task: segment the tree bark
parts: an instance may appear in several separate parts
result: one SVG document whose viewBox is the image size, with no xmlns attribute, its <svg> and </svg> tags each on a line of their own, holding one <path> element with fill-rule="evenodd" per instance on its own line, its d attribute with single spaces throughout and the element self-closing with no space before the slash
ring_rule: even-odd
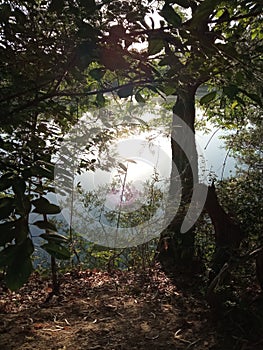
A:
<svg viewBox="0 0 263 350">
<path fill-rule="evenodd" d="M 205 208 L 211 219 L 215 232 L 215 240 L 216 246 L 212 266 L 212 272 L 210 278 L 213 279 L 216 274 L 220 271 L 223 266 L 235 252 L 238 249 L 243 238 L 243 234 L 240 225 L 229 216 L 225 211 L 219 202 L 216 192 L 214 184 L 208 187 L 207 200 L 206 198 Z"/>
<path fill-rule="evenodd" d="M 257 279 L 262 290 L 263 292 L 263 250 L 261 250 L 258 254 L 256 258 L 256 271 Z"/>
<path fill-rule="evenodd" d="M 184 89 L 178 91 L 177 100 L 173 109 L 173 117 L 171 135 L 172 161 L 172 167 L 170 179 L 169 201 L 168 208 L 168 215 L 170 222 L 166 230 L 162 232 L 157 249 L 157 257 L 163 267 L 167 269 L 173 269 L 175 265 L 191 266 L 194 253 L 194 226 L 182 234 L 182 227 L 192 196 L 194 184 L 198 182 L 198 161 L 195 140 L 195 130 L 194 126 L 195 120 L 195 96 L 196 88 L 190 85 Z M 181 200 L 178 211 L 178 200 Z"/>
<path fill-rule="evenodd" d="M 173 109 L 173 117 L 171 137 L 172 157 L 172 168 L 170 182 L 168 212 L 168 217 L 170 217 L 170 222 L 168 226 L 161 234 L 157 249 L 156 258 L 166 270 L 173 270 L 175 266 L 182 266 L 191 269 L 194 257 L 195 229 L 194 225 L 188 225 L 189 229 L 183 232 L 182 227 L 186 219 L 186 214 L 192 199 L 194 185 L 198 183 L 198 159 L 195 140 L 195 99 L 196 87 L 192 86 L 188 87 L 178 91 L 177 100 Z M 234 250 L 238 248 L 243 237 L 240 227 L 224 210 L 220 204 L 216 195 L 214 186 L 208 188 L 208 193 L 205 205 L 206 210 L 211 218 L 215 230 L 216 240 L 216 250 L 213 268 L 216 274 L 228 260 Z M 177 210 L 179 198 L 180 200 L 179 210 Z"/>
</svg>

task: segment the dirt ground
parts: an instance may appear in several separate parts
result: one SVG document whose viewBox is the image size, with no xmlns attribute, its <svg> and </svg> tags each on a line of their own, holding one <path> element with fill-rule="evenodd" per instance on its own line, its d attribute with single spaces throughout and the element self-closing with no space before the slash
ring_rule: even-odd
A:
<svg viewBox="0 0 263 350">
<path fill-rule="evenodd" d="M 0 287 L 0 349 L 5 350 L 21 349 L 26 350 L 38 349 L 63 350 L 97 350 L 101 349 L 118 350 L 140 349 L 145 350 L 172 349 L 215 350 L 219 349 L 230 350 L 250 350 L 263 349 L 263 333 L 256 338 L 245 336 L 234 328 L 228 332 L 229 340 L 225 338 L 225 332 L 221 330 L 214 310 L 210 309 L 198 291 L 194 292 L 196 280 L 189 280 L 189 285 L 177 286 L 162 272 L 156 268 L 145 272 L 133 272 L 115 271 L 111 273 L 96 271 L 71 272 L 60 276 L 61 288 L 61 294 L 53 297 L 46 303 L 47 296 L 51 291 L 49 278 L 44 278 L 35 273 L 30 280 L 28 284 L 15 293 Z"/>
</svg>

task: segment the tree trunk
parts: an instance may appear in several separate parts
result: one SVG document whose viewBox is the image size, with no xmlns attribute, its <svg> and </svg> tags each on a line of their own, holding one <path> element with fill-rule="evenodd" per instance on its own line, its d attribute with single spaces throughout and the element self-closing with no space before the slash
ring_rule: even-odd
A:
<svg viewBox="0 0 263 350">
<path fill-rule="evenodd" d="M 166 230 L 162 232 L 157 249 L 157 258 L 165 269 L 173 269 L 175 265 L 191 266 L 192 260 L 194 253 L 194 226 L 190 227 L 186 232 L 182 233 L 182 226 L 185 221 L 187 210 L 191 201 L 194 183 L 198 183 L 198 163 L 195 139 L 195 131 L 194 127 L 195 119 L 195 96 L 196 88 L 190 86 L 178 92 L 177 99 L 173 109 L 173 118 L 171 136 L 172 158 L 172 167 L 170 181 L 168 212 L 168 216 L 170 219 L 170 223 Z M 179 209 L 177 211 L 179 199 L 180 201 Z"/>
<path fill-rule="evenodd" d="M 263 292 L 263 250 L 260 252 L 259 252 L 256 258 L 256 271 L 257 279 L 262 290 Z"/>
<path fill-rule="evenodd" d="M 243 238 L 242 231 L 239 224 L 232 219 L 229 214 L 227 214 L 220 204 L 217 196 L 214 184 L 208 187 L 207 200 L 206 198 L 205 208 L 211 219 L 215 232 L 215 237 L 216 247 L 213 260 L 212 268 L 212 272 L 210 278 L 213 279 L 215 275 L 217 275 L 223 266 L 235 252 L 236 249 L 238 249 Z"/>
</svg>

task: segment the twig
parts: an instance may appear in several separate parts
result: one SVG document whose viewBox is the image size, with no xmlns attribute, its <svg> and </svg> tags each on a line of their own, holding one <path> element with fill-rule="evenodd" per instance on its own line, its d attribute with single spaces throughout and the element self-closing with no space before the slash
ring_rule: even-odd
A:
<svg viewBox="0 0 263 350">
<path fill-rule="evenodd" d="M 206 298 L 209 300 L 215 288 L 219 285 L 220 281 L 225 273 L 229 268 L 230 264 L 226 262 L 223 266 L 219 272 L 212 281 L 209 286 L 208 290 L 206 294 Z"/>
<path fill-rule="evenodd" d="M 191 342 L 187 340 L 180 337 L 179 334 L 181 331 L 181 329 L 180 329 L 176 331 L 174 335 L 174 338 L 184 343 L 189 344 L 188 347 L 191 343 Z"/>
<path fill-rule="evenodd" d="M 195 341 L 191 343 L 187 346 L 186 350 L 190 349 L 190 347 L 191 347 L 199 342 L 201 339 L 200 338 Z"/>
</svg>

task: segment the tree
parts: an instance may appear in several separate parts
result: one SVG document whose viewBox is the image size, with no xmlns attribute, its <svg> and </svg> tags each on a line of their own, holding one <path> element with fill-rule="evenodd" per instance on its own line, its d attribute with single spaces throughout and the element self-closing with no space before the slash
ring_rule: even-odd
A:
<svg viewBox="0 0 263 350">
<path fill-rule="evenodd" d="M 173 110 L 172 137 L 173 167 L 171 178 L 171 194 L 173 194 L 173 179 L 176 175 L 175 170 L 179 172 L 183 183 L 181 208 L 167 229 L 171 248 L 167 250 L 169 257 L 186 264 L 190 262 L 193 255 L 194 233 L 193 227 L 182 235 L 180 231 L 196 180 L 193 174 L 197 174 L 197 157 L 194 137 L 195 117 L 195 101 L 197 89 L 205 84 L 211 91 L 200 99 L 200 104 L 206 105 L 220 98 L 222 110 L 230 101 L 233 108 L 239 104 L 245 109 L 247 105 L 256 104 L 262 106 L 262 97 L 258 88 L 261 81 L 260 42 L 262 34 L 257 24 L 262 15 L 261 7 L 257 1 L 235 1 L 231 2 L 206 0 L 201 2 L 189 1 L 174 1 L 156 2 L 157 9 L 163 18 L 160 28 L 148 27 L 142 30 L 131 31 L 131 37 L 138 40 L 144 38 L 148 41 L 148 51 L 144 53 L 141 59 L 143 66 L 142 72 L 147 71 L 152 80 L 148 87 L 160 93 L 171 93 L 177 97 Z M 184 144 L 179 147 L 176 141 L 178 134 L 177 128 L 178 116 L 188 125 L 193 132 L 192 136 L 185 137 Z M 191 18 L 182 16 L 180 11 L 186 8 L 191 10 Z M 252 88 L 244 89 L 244 82 L 253 79 L 254 82 Z M 191 159 L 187 159 L 184 151 L 186 146 L 191 149 Z M 167 237 L 167 231 L 163 233 L 163 237 Z"/>
<path fill-rule="evenodd" d="M 201 98 L 200 103 L 205 106 L 220 100 L 222 110 L 228 107 L 226 103 L 231 103 L 232 108 L 239 106 L 245 108 L 254 104 L 262 106 L 262 96 L 259 90 L 261 79 L 260 73 L 261 69 L 260 52 L 262 35 L 258 22 L 263 14 L 258 1 L 243 1 L 237 0 L 232 2 L 203 0 L 199 1 L 156 1 L 154 5 L 163 19 L 158 27 L 152 18 L 152 25 L 148 25 L 142 18 L 141 13 L 126 13 L 127 8 L 114 8 L 118 2 L 113 2 L 112 7 L 123 21 L 110 29 L 108 39 L 104 44 L 109 45 L 104 48 L 111 58 L 107 63 L 103 56 L 100 62 L 116 75 L 117 79 L 124 84 L 118 91 L 119 97 L 124 98 L 133 95 L 140 102 L 146 88 L 161 94 L 171 94 L 177 97 L 173 109 L 172 136 L 173 169 L 171 176 L 171 198 L 174 194 L 174 180 L 178 171 L 182 181 L 182 197 L 180 209 L 161 238 L 160 246 L 163 238 L 169 238 L 170 244 L 167 252 L 173 260 L 185 264 L 190 263 L 193 255 L 194 235 L 194 227 L 189 228 L 187 233 L 181 234 L 181 228 L 189 206 L 194 187 L 197 182 L 197 158 L 194 135 L 195 121 L 195 104 L 197 89 L 204 85 L 209 87 L 210 92 Z M 180 135 L 178 131 L 178 120 L 183 120 L 189 127 L 193 134 L 183 137 L 179 148 L 177 140 Z M 147 50 L 138 52 L 129 46 L 135 41 L 148 42 Z M 186 147 L 190 150 L 191 160 L 186 156 L 185 152 Z M 224 120 L 229 123 L 233 118 L 230 113 Z M 254 80 L 251 88 L 247 82 Z M 191 12 L 190 18 L 185 8 Z M 125 68 L 125 77 L 121 70 Z M 150 11 L 142 10 L 150 15 Z M 123 3 L 128 6 L 128 2 Z"/>
<path fill-rule="evenodd" d="M 54 0 L 50 1 L 15 1 L 2 2 L 0 19 L 1 25 L 1 81 L 0 85 L 1 91 L 0 99 L 1 103 L 1 135 L 0 139 L 1 151 L 0 171 L 1 209 L 1 259 L 0 266 L 6 269 L 6 283 L 12 289 L 16 289 L 24 283 L 32 271 L 31 257 L 33 248 L 30 225 L 30 214 L 32 210 L 42 216 L 42 220 L 36 221 L 32 224 L 46 231 L 42 236 L 47 242 L 42 247 L 52 255 L 53 279 L 54 285 L 56 289 L 55 258 L 68 259 L 70 255 L 64 244 L 66 239 L 52 232 L 57 230 L 48 220 L 49 216 L 60 212 L 59 207 L 44 197 L 53 191 L 54 166 L 52 156 L 56 153 L 59 143 L 59 139 L 67 129 L 77 119 L 81 104 L 73 100 L 69 92 L 65 96 L 58 98 L 57 94 L 63 90 L 77 91 L 80 86 L 86 85 L 85 77 L 81 74 L 86 66 L 91 62 L 95 50 L 89 51 L 96 43 L 99 32 L 94 25 L 98 18 L 98 11 L 95 2 L 90 1 L 88 5 Z"/>
<path fill-rule="evenodd" d="M 30 225 L 30 215 L 32 211 L 42 215 L 42 219 L 32 223 L 46 232 L 41 235 L 47 242 L 42 247 L 52 255 L 53 280 L 55 289 L 57 288 L 55 269 L 55 258 L 69 258 L 69 253 L 65 246 L 66 239 L 55 232 L 56 228 L 49 220 L 49 215 L 54 215 L 60 212 L 60 208 L 47 199 L 46 195 L 53 192 L 54 162 L 52 156 L 56 153 L 63 135 L 78 119 L 82 112 L 91 106 L 102 106 L 106 101 L 101 93 L 118 89 L 110 83 L 115 76 L 108 71 L 107 83 L 103 85 L 101 80 L 106 72 L 101 63 L 112 49 L 110 44 L 106 44 L 108 27 L 108 23 L 113 20 L 110 8 L 105 16 L 104 1 L 97 5 L 95 1 L 46 1 L 10 1 L 0 4 L 1 40 L 0 54 L 1 58 L 1 99 L 1 134 L 0 141 L 1 151 L 0 174 L 1 239 L 0 266 L 6 269 L 6 282 L 11 289 L 16 289 L 24 283 L 32 271 L 31 257 L 33 248 Z M 106 142 L 105 135 L 95 135 L 90 143 L 90 147 L 99 147 Z M 125 69 L 124 64 L 118 56 L 117 68 Z M 93 168 L 93 162 L 84 166 Z M 110 70 L 115 68 L 109 65 L 105 68 Z M 138 1 L 137 8 L 142 8 Z"/>
<path fill-rule="evenodd" d="M 259 1 L 237 0 L 227 2 L 222 0 L 137 1 L 57 1 L 27 0 L 22 4 L 18 1 L 1 2 L 1 84 L 1 146 L 4 161 L 1 165 L 1 179 L 3 195 L 1 202 L 3 224 L 8 226 L 7 232 L 14 230 L 13 221 L 22 220 L 24 225 L 16 225 L 15 232 L 20 238 L 13 241 L 13 232 L 4 245 L 2 266 L 12 266 L 16 248 L 28 244 L 26 259 L 28 267 L 32 246 L 28 221 L 32 205 L 45 216 L 59 209 L 44 201 L 43 194 L 52 190 L 47 181 L 52 179 L 52 161 L 49 151 L 56 152 L 58 140 L 52 137 L 54 125 L 60 137 L 77 120 L 79 115 L 92 105 L 103 106 L 106 102 L 105 93 L 116 92 L 120 98 L 134 97 L 139 102 L 143 102 L 149 93 L 173 95 L 175 99 L 172 124 L 172 150 L 174 162 L 171 177 L 171 198 L 174 193 L 175 169 L 179 172 L 182 183 L 182 197 L 180 209 L 161 238 L 160 245 L 165 237 L 170 237 L 169 254 L 173 262 L 190 263 L 193 255 L 194 227 L 182 235 L 181 230 L 197 181 L 197 157 L 194 137 L 196 92 L 200 86 L 208 86 L 210 90 L 200 101 L 203 106 L 220 99 L 222 110 L 230 100 L 233 106 L 239 105 L 246 109 L 247 104 L 262 104 L 261 95 L 257 92 L 260 81 L 260 53 L 262 35 L 258 21 L 263 17 Z M 178 135 L 177 120 L 183 120 L 192 131 L 191 135 Z M 150 26 L 145 19 L 146 14 L 150 19 L 154 10 L 162 17 L 159 27 L 152 18 Z M 134 42 L 147 43 L 147 49 L 138 51 L 134 48 Z M 253 88 L 244 89 L 244 82 L 253 77 Z M 26 274 L 15 287 L 20 286 L 31 271 L 31 266 Z M 190 160 L 184 152 L 186 144 L 190 151 Z M 181 148 L 176 141 L 177 136 L 182 138 Z M 13 250 L 10 259 L 8 253 Z"/>
</svg>

